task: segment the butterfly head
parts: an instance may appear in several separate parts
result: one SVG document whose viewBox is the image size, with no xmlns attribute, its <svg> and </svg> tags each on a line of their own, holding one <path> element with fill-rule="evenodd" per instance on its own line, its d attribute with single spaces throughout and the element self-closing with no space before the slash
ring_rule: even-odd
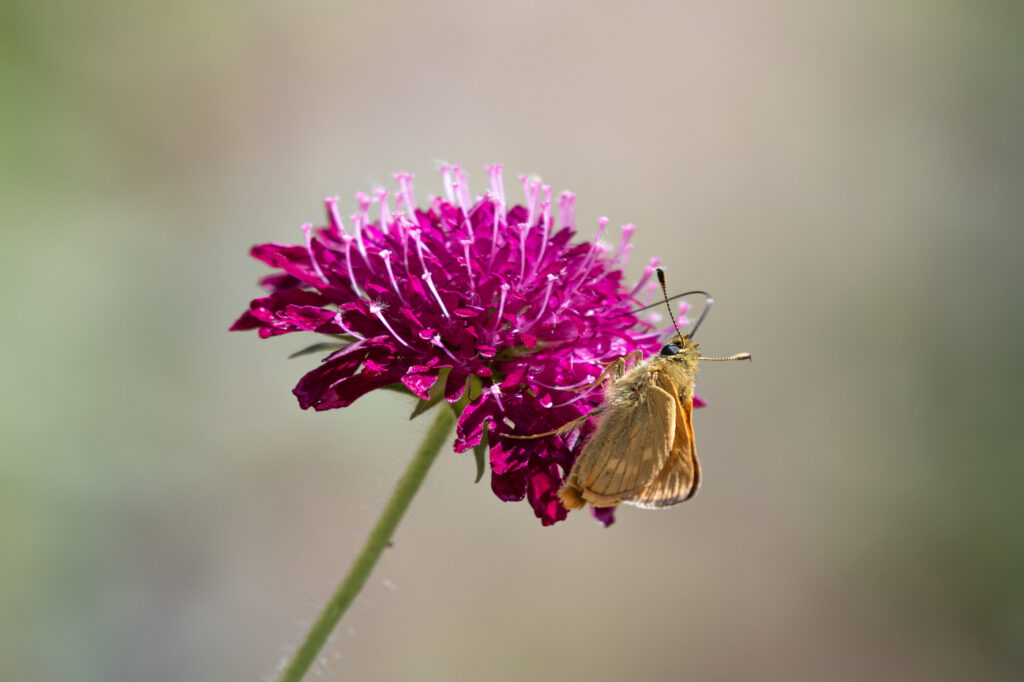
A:
<svg viewBox="0 0 1024 682">
<path fill-rule="evenodd" d="M 681 356 L 685 357 L 698 356 L 698 344 L 692 341 L 690 335 L 685 335 L 677 333 L 668 343 L 661 348 L 658 356 L 669 358 Z"/>
</svg>

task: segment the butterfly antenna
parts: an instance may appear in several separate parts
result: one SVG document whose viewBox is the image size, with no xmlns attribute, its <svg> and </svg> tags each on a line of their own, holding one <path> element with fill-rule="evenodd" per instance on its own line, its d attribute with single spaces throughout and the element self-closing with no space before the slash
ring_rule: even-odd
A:
<svg viewBox="0 0 1024 682">
<path fill-rule="evenodd" d="M 705 361 L 721 361 L 744 360 L 752 360 L 751 354 L 747 352 L 743 352 L 727 357 L 705 357 L 701 356 L 698 360 Z"/>
<path fill-rule="evenodd" d="M 678 335 L 682 337 L 683 335 L 677 323 L 672 311 L 667 292 L 666 282 L 664 272 L 661 268 L 656 268 L 656 275 L 662 291 L 665 304 L 667 308 L 670 319 Z"/>
<path fill-rule="evenodd" d="M 670 306 L 668 305 L 669 301 L 679 298 L 695 294 L 701 294 L 705 296 L 706 302 L 705 306 L 689 335 L 691 340 L 708 313 L 713 303 L 713 298 L 705 291 L 699 290 L 689 291 L 669 297 L 667 293 L 666 283 L 664 273 L 661 268 L 657 268 L 656 271 L 658 280 L 662 290 L 665 303 L 669 310 L 669 315 L 677 332 L 682 336 L 682 334 L 677 325 Z M 638 311 L 632 311 L 639 312 L 647 308 L 643 308 Z"/>
<path fill-rule="evenodd" d="M 706 304 L 693 328 L 690 333 L 691 340 L 710 310 L 714 300 L 705 292 L 700 292 L 705 294 L 706 300 Z"/>
</svg>

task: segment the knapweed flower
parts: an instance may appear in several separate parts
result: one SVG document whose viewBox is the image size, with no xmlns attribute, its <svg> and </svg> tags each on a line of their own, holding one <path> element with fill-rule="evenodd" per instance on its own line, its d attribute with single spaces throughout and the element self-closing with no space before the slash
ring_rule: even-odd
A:
<svg viewBox="0 0 1024 682">
<path fill-rule="evenodd" d="M 336 197 L 326 199 L 327 226 L 304 225 L 304 245 L 263 244 L 253 247 L 251 255 L 279 271 L 260 281 L 270 294 L 253 301 L 231 330 L 258 329 L 261 338 L 302 331 L 333 336 L 340 346 L 300 380 L 294 391 L 301 407 L 322 410 L 344 407 L 374 389 L 402 386 L 427 404 L 442 397 L 458 411 L 455 452 L 488 446 L 492 490 L 502 501 L 526 499 L 545 526 L 567 517 L 556 495 L 592 423 L 566 434 L 526 440 L 505 437 L 551 431 L 592 411 L 602 401 L 601 387 L 592 385 L 607 363 L 638 349 L 646 355 L 658 351 L 661 329 L 630 312 L 645 303 L 652 290 L 653 259 L 637 284 L 623 282 L 633 225 L 625 225 L 616 249 L 599 242 L 609 221 L 600 219 L 595 242 L 574 241 L 574 195 L 563 192 L 554 207 L 549 185 L 522 175 L 525 204 L 508 206 L 500 166 L 488 166 L 490 189 L 475 199 L 459 166 L 444 166 L 442 172 L 445 196 L 432 198 L 425 208 L 417 208 L 410 174 L 398 174 L 394 210 L 387 190 L 356 194 L 359 210 L 343 224 Z M 612 522 L 612 509 L 598 509 L 593 514 L 606 525 Z"/>
</svg>

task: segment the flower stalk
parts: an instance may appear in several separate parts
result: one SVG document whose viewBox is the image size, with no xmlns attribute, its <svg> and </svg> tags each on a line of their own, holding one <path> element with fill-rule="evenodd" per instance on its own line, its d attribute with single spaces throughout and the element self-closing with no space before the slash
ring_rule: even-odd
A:
<svg viewBox="0 0 1024 682">
<path fill-rule="evenodd" d="M 278 682 L 299 682 L 306 674 L 333 630 L 362 588 L 383 551 L 387 547 L 398 524 L 425 478 L 428 471 L 450 434 L 455 423 L 454 411 L 445 406 L 441 406 L 434 421 L 420 446 L 395 488 L 359 555 L 309 631 L 305 639 L 280 677 Z"/>
</svg>

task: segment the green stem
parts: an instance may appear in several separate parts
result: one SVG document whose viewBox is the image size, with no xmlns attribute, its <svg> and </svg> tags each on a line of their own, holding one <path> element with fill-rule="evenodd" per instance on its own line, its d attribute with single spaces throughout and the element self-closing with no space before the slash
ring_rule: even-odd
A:
<svg viewBox="0 0 1024 682">
<path fill-rule="evenodd" d="M 304 641 L 280 677 L 278 682 L 300 682 L 307 672 L 334 628 L 360 591 L 383 551 L 387 546 L 398 524 L 450 433 L 455 422 L 455 415 L 447 405 L 441 405 L 437 416 L 416 453 L 398 483 L 359 555 L 311 628 Z"/>
</svg>

